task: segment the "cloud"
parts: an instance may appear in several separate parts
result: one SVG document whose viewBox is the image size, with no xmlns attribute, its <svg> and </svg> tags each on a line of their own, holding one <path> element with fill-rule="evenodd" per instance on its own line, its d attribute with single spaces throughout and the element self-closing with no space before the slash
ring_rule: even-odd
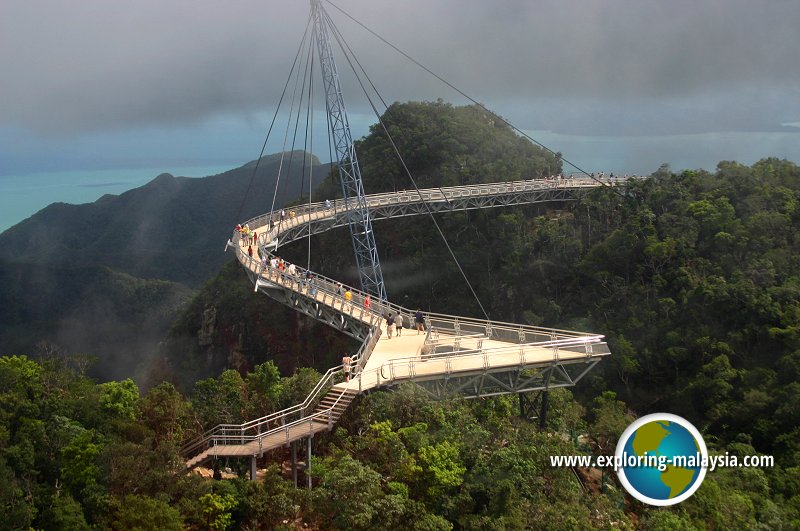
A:
<svg viewBox="0 0 800 531">
<path fill-rule="evenodd" d="M 649 0 L 586 0 L 582 2 L 506 0 L 410 0 L 392 3 L 369 0 L 339 0 L 335 3 L 459 87 L 521 127 L 587 134 L 666 134 L 730 130 L 767 131 L 800 118 L 800 74 L 795 53 L 800 47 L 800 3 L 787 1 L 711 0 L 705 2 Z M 136 128 L 199 124 L 226 114 L 246 119 L 275 108 L 310 12 L 308 2 L 205 2 L 140 0 L 136 2 L 7 0 L 0 4 L 0 125 L 32 129 L 40 134 L 69 135 Z M 328 2 L 323 3 L 387 100 L 464 100 L 360 29 Z M 348 105 L 356 113 L 368 109 L 342 55 L 336 50 Z"/>
</svg>

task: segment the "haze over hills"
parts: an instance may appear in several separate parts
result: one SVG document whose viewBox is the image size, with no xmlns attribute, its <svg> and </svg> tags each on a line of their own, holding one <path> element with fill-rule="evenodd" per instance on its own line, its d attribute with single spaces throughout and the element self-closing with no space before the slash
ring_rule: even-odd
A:
<svg viewBox="0 0 800 531">
<path fill-rule="evenodd" d="M 221 246 L 237 222 L 267 211 L 271 205 L 281 156 L 277 154 L 264 157 L 253 179 L 253 162 L 227 172 L 204 178 L 185 178 L 163 173 L 147 184 L 117 196 L 107 195 L 93 203 L 76 205 L 56 203 L 0 234 L 0 261 L 15 263 L 35 263 L 43 266 L 66 267 L 103 265 L 137 277 L 169 280 L 195 287 L 216 272 L 226 259 Z M 296 199 L 301 192 L 308 193 L 308 168 L 303 179 L 303 152 L 295 151 L 291 165 L 287 153 L 276 204 Z M 330 166 L 319 164 L 317 157 L 312 157 L 314 186 L 327 172 Z"/>
<path fill-rule="evenodd" d="M 77 205 L 54 203 L 0 235 L 0 355 L 31 353 L 55 345 L 67 352 L 88 354 L 99 358 L 94 374 L 106 378 L 123 378 L 137 374 L 145 359 L 149 359 L 170 326 L 178 310 L 202 282 L 214 275 L 231 255 L 223 253 L 223 245 L 235 223 L 270 209 L 281 156 L 277 154 L 264 157 L 253 179 L 254 162 L 218 175 L 202 178 L 183 178 L 163 173 L 144 186 L 118 195 L 106 195 L 93 203 Z M 287 155 L 277 197 L 278 205 L 308 193 L 308 167 L 303 168 L 304 152 L 296 151 L 291 164 Z M 313 185 L 330 170 L 313 156 L 305 155 L 313 165 Z"/>
</svg>

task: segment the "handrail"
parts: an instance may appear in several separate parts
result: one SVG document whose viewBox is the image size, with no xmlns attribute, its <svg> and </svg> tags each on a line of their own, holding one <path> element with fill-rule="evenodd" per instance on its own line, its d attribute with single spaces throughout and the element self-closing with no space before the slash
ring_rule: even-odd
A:
<svg viewBox="0 0 800 531">
<path fill-rule="evenodd" d="M 322 390 L 330 386 L 336 376 L 343 373 L 343 367 L 339 365 L 328 370 L 318 382 L 303 402 L 277 412 L 240 424 L 219 424 L 183 447 L 182 454 L 189 459 L 206 448 L 209 441 L 230 440 L 240 442 L 254 440 L 269 435 L 314 415 L 306 415 L 306 412 L 314 402 L 320 397 Z M 353 358 L 357 368 L 363 357 L 368 357 L 375 345 L 379 334 L 372 334 L 369 340 L 363 344 Z M 269 426 L 272 421 L 276 421 L 281 418 L 280 425 L 262 432 L 261 427 Z M 299 412 L 301 417 L 295 421 L 286 422 L 288 417 Z M 245 433 L 257 430 L 255 436 Z M 338 404 L 341 395 L 335 400 Z"/>
<path fill-rule="evenodd" d="M 436 188 L 411 192 L 407 191 L 373 194 L 365 197 L 368 205 L 376 204 L 382 199 L 399 198 L 408 202 L 421 196 L 427 200 L 436 197 L 441 200 L 452 197 L 459 192 L 474 190 L 480 190 L 485 193 L 490 188 L 522 186 L 531 189 L 547 189 L 555 183 L 560 187 L 598 187 L 596 180 L 570 178 L 556 181 L 545 179 L 459 186 L 444 189 Z M 505 331 L 510 333 L 522 331 L 526 334 L 563 336 L 570 337 L 591 335 L 578 332 L 549 328 L 439 314 L 427 312 L 426 323 L 430 328 L 432 321 L 472 327 L 481 327 L 493 332 Z M 347 211 L 345 200 L 335 199 L 328 208 L 324 201 L 288 208 L 289 212 L 294 210 L 295 216 L 277 223 L 270 234 L 277 238 L 282 231 L 307 221 L 305 215 L 324 214 L 323 219 Z M 315 282 L 328 285 L 326 292 L 335 297 L 335 301 L 349 306 L 351 316 L 353 316 L 353 304 L 358 301 L 363 301 L 367 294 L 351 287 L 347 287 L 353 294 L 353 301 L 344 301 L 343 297 L 336 296 L 335 291 L 336 286 L 345 286 L 340 282 L 314 273 Z M 414 311 L 386 301 L 374 301 L 369 314 L 382 316 L 388 313 L 399 313 L 413 322 Z M 251 229 L 257 231 L 277 216 L 280 211 L 273 211 L 248 220 L 242 226 L 251 224 Z M 242 245 L 234 245 L 240 260 L 261 278 L 262 272 L 257 261 L 243 253 Z M 259 252 L 269 260 L 277 256 L 266 249 L 266 245 L 259 245 Z M 284 287 L 287 280 L 298 281 L 283 272 L 280 276 L 284 281 Z M 369 325 L 374 326 L 381 324 L 370 318 Z M 234 242 L 238 234 L 235 230 L 232 237 Z M 306 272 L 301 268 L 295 268 L 300 272 Z M 258 237 L 261 241 L 264 232 Z M 355 200 L 351 199 L 348 204 Z"/>
<path fill-rule="evenodd" d="M 421 201 L 441 201 L 464 196 L 470 196 L 472 191 L 478 191 L 480 195 L 495 195 L 503 191 L 523 191 L 544 190 L 554 188 L 592 188 L 604 184 L 611 186 L 620 185 L 619 179 L 600 179 L 583 178 L 572 175 L 561 179 L 535 179 L 494 183 L 482 183 L 449 187 L 443 189 L 437 188 L 422 189 L 418 191 L 408 190 L 371 194 L 365 197 L 365 202 L 368 207 L 381 206 L 381 201 L 397 200 L 397 204 Z M 253 228 L 266 226 L 269 220 L 274 220 L 276 228 L 286 225 L 296 226 L 305 214 L 327 212 L 333 215 L 349 210 L 351 203 L 354 207 L 356 199 L 352 198 L 347 201 L 340 198 L 331 200 L 331 206 L 327 207 L 324 201 L 287 207 L 256 216 L 246 221 L 242 225 L 248 224 Z M 288 212 L 281 223 L 279 214 L 281 210 Z M 291 212 L 295 213 L 294 218 L 290 216 Z"/>
<path fill-rule="evenodd" d="M 362 303 L 368 294 L 328 277 L 313 272 L 313 285 L 318 291 L 331 297 L 330 304 L 325 297 L 315 299 L 334 308 L 348 308 L 350 317 L 356 313 L 370 318 L 361 320 L 372 326 L 379 326 L 385 313 L 400 314 L 408 317 L 412 325 L 415 312 L 402 306 L 384 301 L 374 301 L 370 308 L 365 308 Z M 521 331 L 527 334 L 570 337 L 582 337 L 594 335 L 589 333 L 564 330 L 555 328 L 524 325 L 499 321 L 489 321 L 481 319 L 426 312 L 426 324 L 428 328 L 435 322 L 441 333 L 449 330 L 441 325 L 448 324 L 490 331 L 493 337 L 504 331 L 517 335 Z M 235 245 L 237 256 L 242 263 L 262 279 L 276 283 L 304 295 L 304 290 L 309 291 L 311 286 L 303 277 L 307 270 L 301 267 L 295 266 L 296 272 L 294 276 L 285 271 L 276 270 L 269 268 L 266 273 L 257 259 L 247 256 L 239 245 Z M 339 286 L 352 293 L 352 300 L 346 300 L 344 296 L 337 293 Z M 263 248 L 259 251 L 269 260 L 278 256 Z"/>
<path fill-rule="evenodd" d="M 444 364 L 449 373 L 453 373 L 453 363 L 462 360 L 474 359 L 481 362 L 472 367 L 463 370 L 486 369 L 504 367 L 508 364 L 492 364 L 497 355 L 509 351 L 516 351 L 518 347 L 505 346 L 501 347 L 467 351 L 423 360 L 418 357 L 398 358 L 390 360 L 368 371 L 360 371 L 355 377 L 360 392 L 378 386 L 392 385 L 400 381 L 411 380 L 419 376 L 418 365 L 430 367 L 437 364 Z M 228 443 L 245 444 L 274 434 L 284 430 L 288 432 L 293 427 L 315 421 L 324 422 L 330 425 L 336 407 L 351 388 L 345 385 L 332 404 L 325 408 L 266 431 L 247 435 L 244 430 L 218 434 L 213 437 L 215 445 Z M 603 336 L 596 336 L 589 338 L 576 338 L 570 341 L 564 340 L 541 342 L 524 346 L 547 348 L 554 348 L 553 361 L 559 361 L 558 348 L 578 347 L 598 342 Z M 377 337 L 373 336 L 361 347 L 371 350 L 377 341 Z M 520 364 L 525 366 L 529 361 L 526 349 L 522 349 L 520 356 Z M 587 349 L 585 357 L 596 357 L 606 355 Z M 368 385 L 363 384 L 366 378 Z M 375 385 L 370 384 L 373 380 Z"/>
</svg>

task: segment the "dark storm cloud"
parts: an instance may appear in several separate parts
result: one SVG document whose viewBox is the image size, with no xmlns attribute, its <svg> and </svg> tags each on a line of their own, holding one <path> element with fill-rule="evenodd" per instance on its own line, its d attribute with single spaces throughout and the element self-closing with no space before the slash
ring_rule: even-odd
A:
<svg viewBox="0 0 800 531">
<path fill-rule="evenodd" d="M 798 65 L 800 2 L 736 0 L 684 1 L 650 0 L 611 1 L 411 0 L 401 2 L 338 0 L 336 4 L 520 127 L 592 134 L 627 134 L 738 130 L 774 130 L 780 123 L 800 120 L 800 69 Z M 0 124 L 57 134 L 197 123 L 222 114 L 248 116 L 271 109 L 277 101 L 310 11 L 306 1 L 166 2 L 159 1 L 115 2 L 96 0 L 41 2 L 6 0 L 0 6 Z M 416 99 L 461 101 L 459 97 L 378 42 L 326 2 L 326 7 L 388 101 Z M 367 111 L 354 81 L 344 81 L 350 111 Z M 340 57 L 340 71 L 350 69 Z"/>
</svg>

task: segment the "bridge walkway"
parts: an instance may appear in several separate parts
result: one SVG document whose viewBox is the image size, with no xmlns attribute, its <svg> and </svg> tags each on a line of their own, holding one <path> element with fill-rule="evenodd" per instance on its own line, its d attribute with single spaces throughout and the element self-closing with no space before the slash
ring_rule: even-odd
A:
<svg viewBox="0 0 800 531">
<path fill-rule="evenodd" d="M 256 289 L 363 340 L 362 347 L 354 357 L 354 378 L 345 383 L 342 366 L 330 369 L 303 403 L 243 424 L 218 426 L 184 447 L 187 468 L 191 468 L 212 457 L 227 456 L 254 456 L 331 428 L 357 394 L 409 381 L 420 383 L 453 380 L 462 394 L 481 396 L 573 385 L 609 352 L 602 335 L 490 321 L 431 313 L 425 315 L 425 334 L 413 330 L 414 311 L 388 302 L 373 301 L 369 308 L 365 307 L 366 294 L 312 272 L 310 282 L 304 269 L 295 266 L 295 275 L 269 267 L 269 261 L 276 257 L 270 250 L 305 236 L 347 224 L 348 211 L 344 202 L 338 200 L 329 204 L 319 203 L 288 210 L 290 214 L 280 221 L 277 211 L 249 220 L 250 229 L 258 233 L 257 252 L 250 258 L 247 241 L 235 233 L 229 244 L 252 279 Z M 568 191 L 597 187 L 598 183 L 573 181 L 560 183 L 529 181 L 422 190 L 420 194 L 405 192 L 371 195 L 366 198 L 371 211 L 384 212 L 389 208 L 395 209 L 395 216 L 420 214 L 420 195 L 447 210 L 492 207 L 492 196 L 503 198 L 501 204 L 520 204 L 542 200 L 540 195 L 521 195 L 529 192 Z M 387 313 L 402 315 L 405 327 L 403 335 L 389 339 L 381 330 Z M 484 378 L 495 387 L 481 395 Z M 468 198 L 472 203 L 456 204 L 457 198 Z M 351 298 L 345 297 L 344 290 L 351 292 Z"/>
</svg>

